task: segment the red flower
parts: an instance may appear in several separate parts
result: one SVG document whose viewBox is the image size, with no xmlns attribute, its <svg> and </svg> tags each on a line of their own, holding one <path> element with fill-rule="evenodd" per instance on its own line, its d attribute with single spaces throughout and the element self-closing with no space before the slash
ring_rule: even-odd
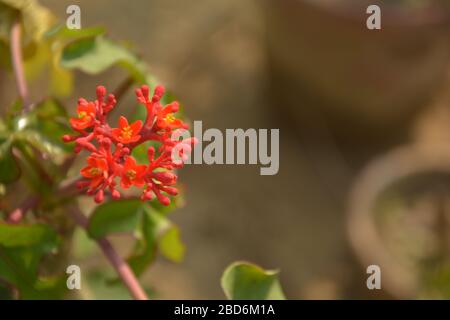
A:
<svg viewBox="0 0 450 320">
<path fill-rule="evenodd" d="M 177 112 L 179 108 L 178 103 L 176 102 L 172 102 L 174 103 L 169 104 L 163 108 L 162 108 L 157 112 L 156 117 L 156 122 L 157 126 L 161 129 L 175 129 L 180 128 L 185 126 L 183 122 L 179 119 L 175 118 L 176 117 L 172 114 Z"/>
<path fill-rule="evenodd" d="M 130 125 L 125 117 L 121 116 L 119 119 L 119 128 L 112 129 L 112 135 L 115 140 L 121 143 L 126 144 L 136 142 L 142 137 L 138 134 L 141 130 L 143 125 L 141 120 L 138 120 Z"/>
<path fill-rule="evenodd" d="M 195 139 L 191 138 L 180 141 L 175 133 L 180 129 L 188 127 L 180 120 L 175 118 L 174 113 L 178 112 L 178 103 L 174 102 L 163 107 L 160 102 L 165 90 L 162 86 L 155 87 L 153 96 L 149 97 L 149 88 L 145 85 L 136 90 L 137 101 L 145 106 L 147 113 L 144 125 L 140 120 L 130 124 L 124 116 L 119 117 L 119 128 L 110 128 L 107 117 L 109 112 L 115 107 L 116 100 L 113 94 L 108 95 L 104 86 L 97 86 L 97 98 L 93 103 L 80 98 L 77 109 L 79 118 L 70 119 L 70 123 L 77 133 L 73 135 L 66 135 L 62 137 L 64 142 L 75 142 L 74 152 L 78 153 L 83 150 L 90 153 L 87 159 L 88 165 L 81 170 L 81 175 L 86 179 L 80 180 L 77 184 L 80 189 L 87 188 L 87 195 L 95 195 L 94 199 L 98 203 L 102 202 L 108 192 L 114 200 L 121 197 L 120 191 L 116 189 L 119 179 L 121 188 L 126 189 L 134 186 L 143 188 L 141 195 L 142 201 L 148 201 L 155 197 L 164 205 L 168 205 L 170 201 L 169 196 L 176 196 L 178 192 L 175 186 L 177 180 L 177 176 L 174 170 L 183 166 L 183 162 L 195 143 Z M 148 147 L 148 165 L 139 165 L 131 155 L 135 147 L 149 141 L 157 141 L 160 145 L 157 151 L 152 147 Z M 172 158 L 173 155 L 180 157 L 181 161 Z"/>
<path fill-rule="evenodd" d="M 144 165 L 138 165 L 133 157 L 128 156 L 125 161 L 122 173 L 121 180 L 121 186 L 126 189 L 133 185 L 138 186 L 136 187 L 141 187 L 145 184 L 144 175 L 146 171 L 147 167 Z"/>
<path fill-rule="evenodd" d="M 82 130 L 92 126 L 94 124 L 96 111 L 95 103 L 91 102 L 87 102 L 86 100 L 82 99 L 80 99 L 77 108 L 78 118 L 72 118 L 69 120 L 72 127 L 76 130 Z"/>
<path fill-rule="evenodd" d="M 89 188 L 93 190 L 100 186 L 105 179 L 107 178 L 108 174 L 108 165 L 106 160 L 102 158 L 98 158 L 90 156 L 87 159 L 88 166 L 84 167 L 81 171 L 81 175 L 91 180 L 90 181 Z"/>
</svg>

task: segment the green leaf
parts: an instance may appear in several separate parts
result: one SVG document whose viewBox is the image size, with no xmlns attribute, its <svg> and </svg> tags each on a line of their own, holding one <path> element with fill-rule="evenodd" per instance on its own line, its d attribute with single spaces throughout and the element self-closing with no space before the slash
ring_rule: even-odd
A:
<svg viewBox="0 0 450 320">
<path fill-rule="evenodd" d="M 142 214 L 142 219 L 139 231 L 139 236 L 137 241 L 129 258 L 127 259 L 128 263 L 136 275 L 141 275 L 146 269 L 154 260 L 156 256 L 157 244 L 157 239 L 159 231 L 160 226 L 159 221 L 156 216 L 152 216 L 148 211 L 147 205 L 146 207 L 146 214 Z"/>
<path fill-rule="evenodd" d="M 135 231 L 139 223 L 139 219 L 143 209 L 143 203 L 138 200 L 119 200 L 105 203 L 97 207 L 90 218 L 90 222 L 87 231 L 92 238 L 99 238 L 112 233 L 131 232 Z"/>
<path fill-rule="evenodd" d="M 97 244 L 93 241 L 83 229 L 78 228 L 74 230 L 72 250 L 73 255 L 79 259 L 86 259 L 90 257 L 94 254 L 96 254 L 96 250 L 98 250 Z"/>
<path fill-rule="evenodd" d="M 38 272 L 39 267 L 39 263 L 42 257 L 42 253 L 31 248 L 20 247 L 16 248 L 7 248 L 0 246 L 0 279 L 16 288 L 19 292 L 19 298 L 24 299 L 61 299 L 67 292 L 67 288 L 65 284 L 65 280 L 62 276 L 44 277 L 39 276 Z"/>
<path fill-rule="evenodd" d="M 71 43 L 64 48 L 61 59 L 62 66 L 71 69 L 78 69 L 90 74 L 98 74 L 119 63 L 123 63 L 123 66 L 131 67 L 137 64 L 138 60 L 131 52 L 124 48 L 103 37 L 94 37 L 77 40 Z M 136 76 L 138 74 L 137 70 L 134 70 Z"/>
<path fill-rule="evenodd" d="M 50 70 L 50 91 L 56 96 L 60 97 L 64 97 L 68 96 L 72 92 L 74 79 L 73 78 L 73 74 L 69 71 L 61 67 L 59 63 L 53 59 Z"/>
<path fill-rule="evenodd" d="M 84 38 L 89 38 L 101 35 L 105 33 L 105 29 L 101 27 L 93 27 L 77 29 L 70 29 L 64 24 L 58 24 L 46 32 L 45 37 L 49 39 L 55 40 L 72 41 Z"/>
<path fill-rule="evenodd" d="M 253 264 L 245 262 L 236 262 L 232 264 L 225 270 L 221 279 L 221 284 L 227 298 L 233 300 L 281 300 L 285 299 L 281 286 L 278 279 L 278 271 L 269 270 L 265 270 Z"/>
<path fill-rule="evenodd" d="M 14 21 L 10 16 L 12 11 L 20 12 L 21 21 L 24 29 L 25 43 L 30 41 L 37 42 L 41 40 L 44 34 L 54 23 L 56 19 L 49 10 L 44 7 L 34 0 L 0 0 L 0 4 L 2 5 L 0 12 L 7 10 L 8 14 L 6 20 L 0 20 L 0 39 L 4 40 L 8 38 L 8 34 L 3 34 L 4 30 L 9 32 L 11 25 Z"/>
<path fill-rule="evenodd" d="M 12 152 L 12 148 L 11 139 L 5 140 L 0 140 L 0 183 L 10 183 L 15 181 L 20 178 L 21 171 Z"/>
<path fill-rule="evenodd" d="M 15 141 L 23 142 L 35 148 L 41 152 L 47 155 L 51 158 L 54 163 L 58 164 L 62 164 L 66 157 L 66 152 L 61 145 L 57 144 L 50 140 L 44 135 L 35 130 L 26 130 L 17 132 L 13 136 Z"/>
<path fill-rule="evenodd" d="M 40 263 L 44 255 L 54 252 L 59 243 L 59 238 L 56 232 L 47 224 L 16 225 L 6 224 L 0 224 L 0 278 L 4 281 L 10 284 L 19 290 L 20 298 L 27 299 L 49 299 L 61 298 L 65 291 L 63 286 L 65 282 L 63 278 L 51 277 L 43 277 L 39 276 L 39 269 Z"/>
<path fill-rule="evenodd" d="M 173 262 L 179 263 L 184 257 L 185 247 L 181 240 L 178 227 L 166 218 L 164 214 L 147 204 L 144 205 L 145 213 L 142 217 L 141 224 L 139 230 L 140 233 L 138 239 L 131 255 L 128 259 L 130 266 L 137 275 L 141 275 L 155 259 L 158 250 L 164 257 Z"/>
<path fill-rule="evenodd" d="M 24 58 L 24 66 L 25 74 L 27 81 L 32 81 L 37 79 L 40 74 L 44 71 L 50 60 L 51 56 L 51 52 L 50 47 L 48 43 L 43 41 L 34 45 L 29 48 L 31 52 L 28 53 Z"/>
<path fill-rule="evenodd" d="M 186 249 L 184 244 L 182 243 L 180 235 L 180 231 L 178 227 L 172 225 L 161 237 L 159 241 L 159 246 L 161 254 L 169 260 L 173 262 L 179 263 L 183 260 Z"/>
<path fill-rule="evenodd" d="M 44 120 L 51 121 L 55 119 L 55 118 L 62 117 L 64 121 L 67 116 L 67 112 L 64 107 L 64 106 L 60 104 L 57 100 L 53 99 L 47 99 L 38 104 L 33 110 L 31 114 L 35 114 L 39 119 L 39 121 L 46 121 Z"/>
<path fill-rule="evenodd" d="M 73 147 L 73 146 L 62 142 L 61 137 L 65 134 L 73 133 L 68 124 L 68 115 L 66 109 L 57 100 L 51 99 L 47 99 L 36 106 L 32 113 L 28 116 L 30 120 L 30 127 L 42 134 L 50 143 L 67 152 L 71 152 Z"/>
<path fill-rule="evenodd" d="M 135 82 L 149 85 L 153 89 L 159 81 L 149 73 L 147 65 L 132 52 L 127 48 L 102 36 L 95 37 L 85 38 L 76 40 L 65 46 L 62 52 L 61 63 L 62 66 L 69 69 L 77 69 L 89 74 L 99 74 L 114 66 L 118 66 L 126 70 Z M 163 98 L 162 103 L 166 103 L 174 96 L 168 95 Z"/>
<path fill-rule="evenodd" d="M 21 225 L 6 224 L 0 223 L 0 245 L 6 247 L 10 247 L 44 245 L 46 250 L 47 249 L 51 250 L 55 244 L 57 239 L 57 235 L 54 231 L 49 225 L 45 224 Z"/>
<path fill-rule="evenodd" d="M 74 146 L 62 142 L 61 137 L 65 134 L 72 133 L 68 125 L 67 113 L 63 106 L 57 100 L 49 99 L 40 103 L 29 113 L 25 115 L 20 115 L 13 119 L 13 126 L 14 132 L 11 136 L 14 142 L 21 143 L 31 146 L 50 158 L 53 161 L 44 163 L 52 173 L 58 172 L 58 168 L 49 166 L 53 164 L 59 165 L 68 157 Z"/>
<path fill-rule="evenodd" d="M 72 72 L 61 65 L 61 57 L 65 46 L 72 42 L 82 39 L 92 38 L 101 35 L 106 31 L 103 28 L 99 27 L 76 29 L 68 29 L 64 24 L 60 24 L 48 31 L 45 35 L 52 52 L 50 64 L 50 91 L 55 95 L 64 97 L 70 95 L 73 89 L 73 83 L 74 81 Z"/>
</svg>

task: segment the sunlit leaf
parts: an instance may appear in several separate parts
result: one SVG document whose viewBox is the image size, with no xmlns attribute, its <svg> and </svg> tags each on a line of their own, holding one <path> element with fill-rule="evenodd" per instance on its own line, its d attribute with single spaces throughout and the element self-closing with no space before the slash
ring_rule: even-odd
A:
<svg viewBox="0 0 450 320">
<path fill-rule="evenodd" d="M 64 161 L 73 147 L 69 144 L 62 143 L 61 137 L 65 134 L 71 133 L 68 123 L 67 113 L 63 106 L 53 99 L 48 99 L 36 105 L 32 111 L 25 115 L 19 115 L 14 120 L 14 132 L 12 136 L 16 141 L 20 141 L 32 146 L 52 159 L 53 163 L 60 164 Z"/>
<path fill-rule="evenodd" d="M 65 69 L 59 66 L 58 62 L 52 62 L 50 70 L 50 90 L 55 96 L 62 97 L 69 96 L 73 89 L 73 83 L 74 81 L 72 73 Z"/>
<path fill-rule="evenodd" d="M 172 225 L 159 239 L 159 248 L 162 255 L 169 260 L 178 263 L 183 260 L 186 248 L 185 247 L 181 240 L 180 231 L 177 226 Z"/>
<path fill-rule="evenodd" d="M 63 52 L 61 60 L 62 65 L 67 68 L 76 68 L 90 74 L 98 74 L 119 63 L 133 64 L 137 64 L 138 60 L 131 52 L 124 48 L 103 37 L 92 37 L 75 41 L 66 46 Z"/>
<path fill-rule="evenodd" d="M 9 11 L 14 10 L 20 13 L 21 20 L 23 28 L 24 28 L 25 42 L 32 41 L 37 42 L 41 40 L 45 32 L 55 23 L 56 19 L 47 8 L 44 7 L 34 0 L 0 0 L 0 2 L 4 7 L 0 12 L 5 10 Z M 10 30 L 10 26 L 13 21 L 8 15 L 8 20 L 0 20 L 0 25 L 6 24 L 6 26 L 1 26 L 0 29 Z"/>
<path fill-rule="evenodd" d="M 253 264 L 245 262 L 237 262 L 232 264 L 225 270 L 221 279 L 221 284 L 227 298 L 233 300 L 281 300 L 285 299 L 281 286 L 278 279 L 278 271 L 265 270 Z"/>
<path fill-rule="evenodd" d="M 146 84 L 153 88 L 160 83 L 149 72 L 146 64 L 127 48 L 102 36 L 85 38 L 74 41 L 69 44 L 64 48 L 61 59 L 62 66 L 71 69 L 77 69 L 90 74 L 97 74 L 105 71 L 113 66 L 117 66 L 126 70 L 134 81 L 142 84 Z M 163 99 L 171 99 L 169 95 Z M 164 100 L 163 103 L 167 102 Z"/>
<path fill-rule="evenodd" d="M 52 159 L 53 163 L 60 164 L 66 159 L 66 152 L 62 146 L 53 142 L 47 137 L 35 130 L 28 129 L 26 130 L 20 131 L 13 134 L 14 140 L 28 144 Z"/>
<path fill-rule="evenodd" d="M 59 24 L 48 31 L 45 35 L 47 41 L 51 44 L 52 54 L 50 65 L 50 91 L 55 95 L 64 97 L 69 95 L 73 89 L 73 83 L 74 81 L 72 72 L 61 65 L 61 57 L 65 46 L 72 42 L 85 38 L 91 38 L 102 34 L 106 31 L 103 28 L 99 27 L 76 29 L 69 29 L 63 24 Z"/>
<path fill-rule="evenodd" d="M 34 52 L 27 57 L 24 61 L 25 76 L 28 81 L 32 81 L 36 79 L 45 69 L 48 65 L 51 58 L 51 53 L 48 42 L 41 42 L 34 45 L 33 44 Z"/>
<path fill-rule="evenodd" d="M 70 29 L 64 24 L 58 24 L 46 32 L 45 37 L 49 39 L 56 39 L 63 40 L 68 42 L 83 38 L 89 38 L 101 35 L 105 33 L 105 29 L 101 27 L 93 27 L 77 29 Z"/>
</svg>

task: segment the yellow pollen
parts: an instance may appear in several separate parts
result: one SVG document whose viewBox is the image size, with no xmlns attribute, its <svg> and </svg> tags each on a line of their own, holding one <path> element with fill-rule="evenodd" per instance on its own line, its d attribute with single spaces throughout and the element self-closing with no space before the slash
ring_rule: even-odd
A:
<svg viewBox="0 0 450 320">
<path fill-rule="evenodd" d="M 174 122 L 175 120 L 175 118 L 172 113 L 168 113 L 164 119 L 165 121 L 170 122 Z"/>
<path fill-rule="evenodd" d="M 99 169 L 96 167 L 94 167 L 90 169 L 90 171 L 91 175 L 96 176 L 100 174 L 101 173 Z"/>
<path fill-rule="evenodd" d="M 132 170 L 128 170 L 126 174 L 127 176 L 130 180 L 134 180 L 136 177 L 136 171 Z"/>
<path fill-rule="evenodd" d="M 81 111 L 80 113 L 79 111 L 78 117 L 81 119 L 87 116 L 87 113 L 85 111 Z"/>
<path fill-rule="evenodd" d="M 125 126 L 127 127 L 122 128 L 121 134 L 122 138 L 128 138 L 128 139 L 132 137 L 133 133 L 133 132 L 130 126 Z"/>
</svg>

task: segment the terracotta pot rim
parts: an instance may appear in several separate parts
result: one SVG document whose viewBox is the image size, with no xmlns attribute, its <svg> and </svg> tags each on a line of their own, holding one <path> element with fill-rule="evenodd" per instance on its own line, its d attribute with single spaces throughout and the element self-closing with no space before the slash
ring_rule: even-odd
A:
<svg viewBox="0 0 450 320">
<path fill-rule="evenodd" d="M 382 22 L 383 26 L 403 27 L 438 26 L 445 26 L 450 27 L 450 5 L 446 6 L 434 4 L 425 7 L 415 8 L 405 8 L 398 5 L 381 3 L 376 0 L 366 0 L 359 3 L 350 2 L 346 1 L 342 3 L 328 4 L 320 3 L 316 0 L 282 0 L 286 3 L 292 3 L 296 2 L 302 5 L 306 5 L 345 20 L 364 22 L 368 16 L 364 9 L 369 5 L 374 4 L 379 5 L 382 11 Z"/>
</svg>

